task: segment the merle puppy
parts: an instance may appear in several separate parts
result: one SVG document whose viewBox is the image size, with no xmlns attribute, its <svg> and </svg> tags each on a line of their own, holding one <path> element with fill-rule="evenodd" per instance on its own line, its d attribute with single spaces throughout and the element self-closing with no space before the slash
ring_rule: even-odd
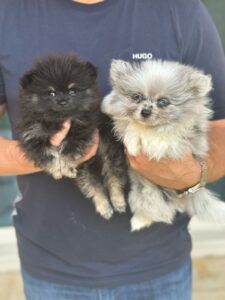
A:
<svg viewBox="0 0 225 300">
<path fill-rule="evenodd" d="M 20 81 L 21 87 L 18 101 L 20 112 L 20 121 L 18 125 L 18 137 L 20 146 L 28 158 L 34 161 L 36 165 L 57 179 L 64 177 L 76 178 L 77 185 L 85 195 L 93 199 L 96 209 L 104 218 L 109 219 L 114 213 L 109 201 L 110 199 L 115 211 L 125 212 L 124 187 L 127 180 L 123 146 L 115 140 L 111 130 L 111 120 L 100 112 L 100 106 L 101 98 L 96 80 L 97 71 L 94 65 L 89 62 L 81 61 L 75 53 L 69 55 L 53 55 L 36 60 L 32 68 L 24 74 Z M 95 157 L 80 166 L 76 166 L 76 162 L 83 154 L 85 149 L 92 144 L 95 129 L 99 128 L 100 142 L 98 151 Z M 51 137 L 61 129 L 65 120 L 71 120 L 71 127 L 69 132 L 59 148 L 53 147 L 50 143 Z"/>
<path fill-rule="evenodd" d="M 102 100 L 102 110 L 114 119 L 114 130 L 118 137 L 125 145 L 129 153 L 135 156 L 141 153 L 145 154 L 149 159 L 159 160 L 165 158 L 180 160 L 191 151 L 200 162 L 207 153 L 208 146 L 209 121 L 213 113 L 211 106 L 211 100 L 208 95 L 212 88 L 211 76 L 193 67 L 170 61 L 152 60 L 134 64 L 120 60 L 114 60 L 111 65 L 110 76 L 113 90 Z M 137 173 L 130 169 L 131 189 L 128 200 L 133 216 L 131 220 L 132 232 L 150 226 L 156 222 L 172 223 L 177 211 L 187 213 L 191 216 L 196 215 L 203 220 L 212 221 L 224 224 L 225 220 L 225 204 L 211 191 L 202 186 L 194 193 L 180 195 L 175 190 L 166 188 L 156 185 Z"/>
</svg>

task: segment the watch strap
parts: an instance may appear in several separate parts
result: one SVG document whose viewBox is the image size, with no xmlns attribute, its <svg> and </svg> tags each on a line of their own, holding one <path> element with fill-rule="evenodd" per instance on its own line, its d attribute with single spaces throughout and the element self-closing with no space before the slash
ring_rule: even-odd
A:
<svg viewBox="0 0 225 300">
<path fill-rule="evenodd" d="M 194 158 L 197 160 L 201 167 L 201 170 L 200 181 L 195 185 L 186 189 L 186 190 L 177 193 L 178 198 L 182 198 L 187 196 L 196 192 L 202 188 L 206 185 L 208 172 L 208 167 L 206 162 L 202 157 L 194 155 Z"/>
</svg>

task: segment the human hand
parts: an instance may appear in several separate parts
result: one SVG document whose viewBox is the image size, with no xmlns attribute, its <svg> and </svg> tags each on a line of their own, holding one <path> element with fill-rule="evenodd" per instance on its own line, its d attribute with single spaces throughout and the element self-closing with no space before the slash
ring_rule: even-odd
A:
<svg viewBox="0 0 225 300">
<path fill-rule="evenodd" d="M 9 140 L 5 138 L 0 136 L 0 147 L 1 151 L 0 156 L 0 176 L 11 176 L 29 174 L 41 171 L 32 161 L 27 159 L 25 154 L 21 149 L 19 146 L 18 142 L 14 140 Z"/>
<path fill-rule="evenodd" d="M 93 141 L 92 145 L 85 150 L 83 155 L 79 160 L 75 162 L 77 166 L 90 159 L 96 154 L 98 148 L 99 142 L 99 136 L 97 128 L 96 130 L 93 137 Z M 59 147 L 62 142 L 65 138 L 70 129 L 71 125 L 71 121 L 70 120 L 66 120 L 63 124 L 63 128 L 58 132 L 54 135 L 52 137 L 50 141 L 51 145 L 55 147 Z"/>
<path fill-rule="evenodd" d="M 63 124 L 62 129 L 58 132 L 55 134 L 54 134 L 50 140 L 50 144 L 55 147 L 59 147 L 69 131 L 71 126 L 71 120 L 66 120 Z"/>
<path fill-rule="evenodd" d="M 187 188 L 193 186 L 199 182 L 200 178 L 201 171 L 201 167 L 199 163 L 193 157 L 191 153 L 186 156 L 180 160 L 175 160 L 164 158 L 159 161 L 153 160 L 149 160 L 145 155 L 141 154 L 137 156 L 131 156 L 126 150 L 126 154 L 128 158 L 131 168 L 138 173 L 155 184 L 160 186 L 174 189 L 178 190 L 182 190 Z"/>
</svg>

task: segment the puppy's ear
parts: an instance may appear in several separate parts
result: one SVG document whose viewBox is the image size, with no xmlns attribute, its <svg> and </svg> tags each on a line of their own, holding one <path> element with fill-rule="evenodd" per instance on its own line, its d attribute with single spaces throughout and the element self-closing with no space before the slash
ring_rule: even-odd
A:
<svg viewBox="0 0 225 300">
<path fill-rule="evenodd" d="M 34 76 L 35 76 L 35 71 L 33 70 L 31 70 L 27 72 L 20 78 L 20 85 L 21 85 L 23 89 L 25 89 L 32 84 Z"/>
<path fill-rule="evenodd" d="M 90 76 L 91 78 L 96 79 L 97 77 L 97 68 L 90 62 L 85 62 L 85 69 Z"/>
<path fill-rule="evenodd" d="M 110 68 L 110 79 L 113 86 L 118 85 L 122 80 L 123 82 L 124 78 L 126 75 L 131 73 L 133 69 L 132 70 L 132 65 L 128 62 L 121 60 L 119 60 L 113 59 Z"/>
<path fill-rule="evenodd" d="M 185 80 L 186 88 L 190 94 L 194 97 L 199 98 L 207 96 L 212 89 L 212 77 L 209 75 L 204 74 L 202 71 L 196 69 L 191 67 L 185 66 L 183 70 L 183 75 Z"/>
</svg>

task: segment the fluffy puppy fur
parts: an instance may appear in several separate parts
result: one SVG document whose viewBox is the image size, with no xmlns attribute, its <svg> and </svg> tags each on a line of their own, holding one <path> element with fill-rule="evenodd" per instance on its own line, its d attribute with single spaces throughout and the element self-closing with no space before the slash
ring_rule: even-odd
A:
<svg viewBox="0 0 225 300">
<path fill-rule="evenodd" d="M 211 77 L 194 68 L 174 62 L 156 60 L 143 62 L 139 64 L 132 64 L 119 60 L 112 61 L 110 77 L 113 91 L 103 99 L 101 110 L 113 118 L 115 132 L 119 139 L 123 141 L 130 154 L 135 156 L 142 152 L 150 159 L 160 160 L 162 158 L 180 159 L 192 150 L 193 155 L 204 156 L 208 149 L 207 136 L 209 120 L 213 113 L 210 107 L 210 100 L 207 96 L 212 88 Z M 133 216 L 131 220 L 131 227 L 133 231 L 149 226 L 155 222 L 163 222 L 171 224 L 177 211 L 186 212 L 191 216 L 196 214 L 202 219 L 225 223 L 225 204 L 206 188 L 202 188 L 197 192 L 182 199 L 178 198 L 176 191 L 158 186 L 145 179 L 130 169 L 131 189 L 128 200 Z"/>
<path fill-rule="evenodd" d="M 50 174 L 56 179 L 64 177 L 75 178 L 80 189 L 87 196 L 93 199 L 96 209 L 104 218 L 109 219 L 113 213 L 113 209 L 109 202 L 109 197 L 115 210 L 119 212 L 125 212 L 124 188 L 127 179 L 123 147 L 112 135 L 112 125 L 109 118 L 103 115 L 100 111 L 101 98 L 96 79 L 98 70 L 89 62 L 81 61 L 75 54 L 43 57 L 38 59 L 30 70 L 24 74 L 20 81 L 21 87 L 19 98 L 20 120 L 18 127 L 18 137 L 20 146 L 28 158 L 34 161 L 36 165 Z M 95 128 L 99 128 L 100 143 L 97 155 L 77 168 L 76 162 L 83 154 L 85 149 L 92 144 Z M 61 129 L 64 121 L 71 119 L 71 128 L 59 148 L 50 145 L 50 138 Z"/>
</svg>

